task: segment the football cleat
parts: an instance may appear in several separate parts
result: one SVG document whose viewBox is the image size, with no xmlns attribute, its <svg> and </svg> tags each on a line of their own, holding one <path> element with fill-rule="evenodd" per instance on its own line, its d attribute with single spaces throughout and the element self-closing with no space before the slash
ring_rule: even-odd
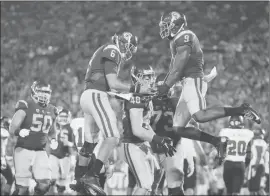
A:
<svg viewBox="0 0 270 196">
<path fill-rule="evenodd" d="M 252 108 L 251 107 L 249 104 L 245 103 L 240 106 L 241 107 L 244 109 L 243 114 L 244 117 L 253 121 L 257 123 L 257 124 L 261 124 L 261 119 L 258 113 Z"/>
<path fill-rule="evenodd" d="M 84 191 L 88 194 L 91 195 L 106 195 L 106 193 L 102 188 L 99 181 L 99 177 L 98 175 L 90 176 L 87 175 L 83 176 L 80 180 L 81 184 L 82 183 Z"/>
</svg>

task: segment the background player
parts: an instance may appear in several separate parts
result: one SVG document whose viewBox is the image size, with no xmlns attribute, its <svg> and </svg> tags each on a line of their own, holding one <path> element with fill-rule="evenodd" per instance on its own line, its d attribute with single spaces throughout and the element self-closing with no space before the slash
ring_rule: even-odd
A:
<svg viewBox="0 0 270 196">
<path fill-rule="evenodd" d="M 30 180 L 33 176 L 36 181 L 35 194 L 40 195 L 44 195 L 49 190 L 51 179 L 51 171 L 49 158 L 45 148 L 48 138 L 49 131 L 51 130 L 55 113 L 55 107 L 49 104 L 52 90 L 49 84 L 46 84 L 36 80 L 31 87 L 31 97 L 33 98 L 28 101 L 22 100 L 18 101 L 15 107 L 15 113 L 12 119 L 10 127 L 10 133 L 13 135 L 18 136 L 14 152 L 15 179 L 16 179 L 16 194 L 21 195 L 27 194 Z"/>
<path fill-rule="evenodd" d="M 8 118 L 2 118 L 1 116 L 1 195 L 10 195 L 11 188 L 14 181 L 14 175 L 10 166 L 7 162 L 6 157 L 6 149 L 8 141 L 9 136 L 9 132 L 8 131 L 9 125 Z M 3 175 L 3 180 L 2 178 Z"/>
<path fill-rule="evenodd" d="M 246 157 L 248 149 L 248 146 L 254 135 L 252 131 L 244 128 L 244 122 L 242 116 L 233 116 L 229 118 L 229 128 L 225 128 L 220 131 L 220 136 L 224 136 L 229 138 L 227 149 L 228 153 L 224 163 L 223 177 L 227 191 L 227 195 L 239 195 L 242 187 L 244 183 L 245 171 L 245 165 Z"/>
<path fill-rule="evenodd" d="M 52 183 L 53 187 L 52 191 L 54 195 L 57 193 L 62 194 L 68 191 L 68 186 L 70 182 L 71 178 L 71 170 L 75 161 L 73 161 L 76 148 L 75 143 L 75 138 L 72 129 L 70 125 L 71 117 L 71 112 L 66 109 L 62 108 L 63 109 L 58 110 L 58 115 L 57 115 L 54 128 L 55 128 L 56 139 L 57 141 L 57 145 L 50 145 L 50 161 L 52 172 Z"/>
<path fill-rule="evenodd" d="M 112 37 L 112 42 L 104 45 L 97 49 L 93 55 L 89 63 L 85 78 L 85 91 L 81 94 L 80 104 L 85 116 L 85 142 L 83 148 L 84 154 L 91 154 L 94 145 L 91 131 L 97 130 L 102 132 L 104 139 L 93 166 L 93 169 L 89 170 L 81 180 L 88 191 L 94 190 L 94 191 L 104 195 L 105 193 L 99 185 L 98 175 L 101 169 L 110 156 L 113 150 L 118 144 L 120 136 L 117 124 L 117 119 L 115 113 L 112 108 L 109 101 L 108 95 L 105 91 L 133 92 L 143 93 L 144 92 L 150 92 L 151 89 L 144 89 L 139 86 L 135 89 L 134 85 L 124 83 L 118 79 L 118 74 L 121 64 L 132 58 L 132 56 L 137 50 L 137 45 L 138 41 L 137 37 L 128 32 L 125 32 L 118 36 L 116 35 Z M 94 128 L 98 126 L 98 129 Z"/>
<path fill-rule="evenodd" d="M 265 134 L 264 130 L 260 128 L 256 128 L 254 131 L 254 137 L 252 141 L 251 142 L 251 158 L 252 156 L 250 163 L 248 167 L 248 188 L 249 192 L 253 195 L 255 194 L 262 195 L 266 195 L 262 187 L 261 188 L 262 177 L 263 179 L 265 173 L 265 169 L 264 164 L 265 166 L 265 160 L 267 160 L 267 153 L 268 146 L 264 139 L 264 134 Z"/>
<path fill-rule="evenodd" d="M 191 117 L 196 121 L 201 123 L 228 116 L 233 116 L 242 115 L 253 120 L 257 123 L 261 122 L 259 115 L 247 104 L 243 104 L 239 107 L 218 107 L 206 108 L 205 95 L 207 88 L 206 84 L 207 80 L 204 76 L 203 70 L 204 60 L 203 53 L 198 39 L 194 32 L 188 29 L 185 15 L 174 11 L 162 16 L 159 25 L 161 39 L 168 38 L 170 42 L 170 50 L 172 55 L 169 73 L 163 85 L 158 86 L 158 91 L 160 95 L 166 95 L 169 90 L 176 82 L 181 81 L 183 86 L 181 96 L 179 100 L 174 118 L 174 127 L 179 132 L 180 136 L 195 140 L 207 142 L 217 147 L 218 149 L 218 154 L 221 160 L 226 156 L 226 138 L 222 138 L 216 137 L 201 131 L 198 129 L 191 127 L 185 128 Z"/>
<path fill-rule="evenodd" d="M 152 105 L 150 101 L 149 96 L 137 96 L 133 95 L 130 100 L 126 100 L 124 104 L 123 128 L 124 130 L 122 142 L 119 150 L 121 158 L 126 161 L 130 169 L 136 180 L 137 187 L 133 190 L 133 195 L 149 195 L 151 191 L 151 188 L 153 180 L 153 176 L 150 165 L 147 159 L 147 156 L 149 148 L 145 142 L 152 142 L 157 145 L 160 145 L 162 152 L 168 153 L 171 157 L 174 153 L 174 149 L 171 145 L 171 139 L 164 137 L 159 136 L 155 134 L 150 126 L 150 120 L 152 113 Z M 138 85 L 145 86 L 152 88 L 154 83 L 154 78 L 150 76 L 152 76 L 153 70 L 148 68 L 137 68 L 133 67 L 131 71 L 131 75 L 132 81 L 136 89 Z"/>
</svg>

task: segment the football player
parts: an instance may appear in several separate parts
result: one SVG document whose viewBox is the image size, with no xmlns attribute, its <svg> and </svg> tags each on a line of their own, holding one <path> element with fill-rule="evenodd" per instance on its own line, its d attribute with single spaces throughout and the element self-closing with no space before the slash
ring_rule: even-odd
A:
<svg viewBox="0 0 270 196">
<path fill-rule="evenodd" d="M 227 156 L 224 163 L 223 177 L 227 191 L 227 195 L 239 195 L 242 187 L 244 183 L 245 171 L 245 165 L 246 157 L 248 149 L 248 146 L 254 135 L 252 131 L 244 128 L 244 122 L 242 116 L 233 116 L 229 118 L 229 128 L 225 128 L 220 131 L 220 136 L 224 136 L 229 138 L 227 149 Z"/>
<path fill-rule="evenodd" d="M 264 191 L 261 187 L 261 182 L 263 175 L 264 177 L 265 169 L 264 165 L 267 158 L 267 153 L 268 146 L 264 139 L 265 130 L 264 132 L 264 130 L 260 128 L 256 128 L 253 132 L 254 132 L 254 137 L 251 142 L 251 157 L 250 163 L 248 167 L 248 188 L 249 190 L 252 195 L 256 194 L 261 195 L 265 195 Z"/>
<path fill-rule="evenodd" d="M 55 129 L 57 144 L 56 146 L 53 142 L 50 146 L 50 161 L 52 172 L 52 183 L 53 187 L 52 190 L 54 194 L 58 193 L 62 194 L 67 190 L 70 178 L 70 173 L 72 166 L 72 159 L 75 153 L 75 137 L 72 129 L 70 125 L 71 117 L 71 112 L 64 108 L 59 107 L 58 114 L 56 118 Z"/>
<path fill-rule="evenodd" d="M 80 156 L 88 157 L 91 154 L 95 145 L 91 131 L 101 131 L 105 139 L 104 140 L 94 163 L 93 169 L 89 170 L 81 180 L 87 190 L 91 191 L 92 190 L 100 194 L 104 195 L 105 193 L 99 185 L 98 175 L 105 162 L 111 154 L 113 150 L 117 145 L 120 137 L 119 130 L 117 126 L 117 119 L 115 113 L 110 104 L 107 91 L 147 93 L 153 89 L 151 89 L 138 86 L 137 88 L 133 85 L 122 82 L 118 78 L 118 73 L 121 65 L 126 61 L 132 58 L 132 56 L 137 50 L 138 38 L 129 32 L 125 32 L 121 34 L 113 36 L 111 42 L 101 46 L 95 52 L 89 62 L 85 78 L 85 89 L 80 98 L 80 104 L 85 116 L 85 142 L 81 150 Z"/>
<path fill-rule="evenodd" d="M 6 147 L 8 142 L 9 134 L 8 129 L 9 125 L 8 121 L 5 120 L 9 118 L 7 118 L 5 119 L 1 117 L 1 177 L 3 174 L 4 179 L 2 180 L 1 178 L 1 195 L 10 195 L 11 187 L 14 181 L 14 175 L 10 166 L 7 162 L 6 157 Z M 6 183 L 4 183 L 5 180 Z M 6 122 L 3 122 L 4 121 Z"/>
<path fill-rule="evenodd" d="M 162 152 L 167 154 L 173 156 L 175 150 L 171 144 L 172 140 L 167 137 L 164 137 L 156 135 L 150 126 L 150 120 L 152 113 L 152 105 L 149 96 L 133 95 L 130 100 L 126 100 L 124 104 L 123 129 L 124 131 L 123 136 L 122 143 L 119 150 L 120 158 L 124 160 L 129 166 L 130 170 L 135 177 L 137 186 L 135 188 L 132 195 L 149 195 L 151 191 L 151 187 L 153 182 L 153 176 L 147 156 L 149 150 L 151 150 L 147 146 L 148 141 L 154 144 L 159 146 Z M 131 75 L 132 81 L 136 89 L 139 84 L 141 87 L 146 86 L 152 88 L 155 81 L 153 75 L 154 71 L 150 68 L 137 68 L 133 67 L 131 71 Z"/>
<path fill-rule="evenodd" d="M 226 138 L 216 137 L 201 131 L 193 127 L 185 128 L 191 117 L 198 122 L 201 123 L 228 116 L 233 116 L 242 115 L 260 124 L 261 120 L 257 112 L 251 108 L 248 104 L 243 104 L 238 107 L 218 107 L 206 108 L 205 95 L 207 88 L 208 77 L 204 77 L 203 67 L 204 63 L 203 53 L 198 39 L 194 32 L 188 29 L 185 15 L 174 11 L 169 13 L 162 16 L 159 24 L 160 30 L 160 35 L 162 39 L 167 38 L 170 42 L 170 50 L 172 55 L 170 69 L 164 82 L 162 85 L 158 86 L 158 93 L 161 95 L 166 95 L 169 90 L 176 82 L 181 81 L 182 85 L 182 91 L 176 110 L 174 117 L 174 124 L 175 130 L 179 133 L 181 137 L 185 137 L 191 139 L 206 142 L 218 147 L 218 154 L 221 160 L 222 161 L 226 155 L 226 150 L 225 152 L 227 142 Z"/>
<path fill-rule="evenodd" d="M 15 107 L 15 113 L 12 119 L 10 127 L 10 133 L 13 135 L 18 136 L 14 152 L 15 179 L 16 181 L 16 195 L 23 195 L 27 194 L 30 180 L 32 177 L 36 180 L 35 194 L 40 195 L 44 195 L 49 190 L 51 181 L 51 171 L 49 158 L 45 148 L 48 140 L 49 132 L 52 126 L 55 113 L 55 107 L 50 104 L 51 93 L 52 91 L 50 85 L 36 80 L 31 87 L 31 99 L 29 101 L 21 100 L 18 101 Z M 55 140 L 54 133 L 49 137 Z"/>
</svg>

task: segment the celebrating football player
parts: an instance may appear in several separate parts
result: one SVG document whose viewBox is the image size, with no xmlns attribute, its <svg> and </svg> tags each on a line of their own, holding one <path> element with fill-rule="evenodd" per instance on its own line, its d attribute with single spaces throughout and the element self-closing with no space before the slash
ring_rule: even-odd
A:
<svg viewBox="0 0 270 196">
<path fill-rule="evenodd" d="M 229 128 L 225 128 L 220 131 L 220 136 L 225 136 L 229 138 L 229 141 L 227 147 L 227 156 L 225 159 L 224 166 L 223 177 L 228 195 L 239 195 L 242 187 L 244 183 L 245 169 L 245 161 L 250 157 L 248 156 L 246 160 L 246 157 L 248 149 L 248 145 L 250 145 L 250 142 L 254 135 L 252 131 L 244 128 L 243 116 L 232 116 L 229 120 Z"/>
<path fill-rule="evenodd" d="M 72 129 L 70 125 L 71 117 L 71 112 L 66 109 L 62 108 L 58 110 L 58 114 L 56 118 L 55 125 L 55 131 L 57 143 L 52 143 L 50 146 L 50 161 L 52 172 L 52 180 L 53 190 L 52 190 L 54 194 L 59 193 L 61 194 L 67 191 L 67 186 L 70 180 L 70 172 L 72 167 L 74 155 L 75 149 L 75 137 Z"/>
<path fill-rule="evenodd" d="M 182 85 L 182 92 L 178 102 L 174 118 L 174 124 L 175 130 L 179 133 L 181 137 L 185 137 L 191 139 L 210 143 L 217 147 L 220 159 L 223 160 L 226 155 L 226 151 L 225 151 L 227 142 L 226 138 L 212 136 L 193 127 L 186 127 L 187 124 L 191 117 L 200 123 L 207 122 L 216 119 L 228 116 L 238 116 L 242 115 L 258 123 L 262 122 L 257 112 L 251 108 L 248 104 L 243 104 L 238 107 L 218 107 L 206 108 L 205 99 L 205 94 L 207 87 L 207 82 L 208 78 L 204 76 L 203 68 L 204 62 L 203 52 L 198 39 L 194 32 L 188 29 L 185 15 L 174 11 L 162 16 L 159 24 L 160 30 L 160 35 L 162 39 L 167 38 L 170 42 L 170 50 L 172 55 L 169 73 L 163 84 L 163 85 L 158 86 L 158 93 L 161 95 L 166 95 L 169 90 L 176 82 L 181 81 Z"/>
<path fill-rule="evenodd" d="M 160 147 L 161 152 L 168 154 L 169 156 L 173 156 L 175 150 L 171 144 L 172 142 L 171 138 L 159 136 L 155 134 L 150 125 L 150 120 L 152 113 L 152 103 L 150 100 L 149 96 L 133 95 L 130 100 L 126 100 L 124 104 L 123 129 L 124 129 L 122 143 L 119 150 L 121 158 L 125 160 L 126 163 L 128 163 L 130 169 L 136 180 L 137 188 L 136 186 L 133 192 L 133 195 L 149 195 L 151 191 L 151 187 L 153 182 L 153 176 L 148 159 L 147 159 L 150 148 L 148 141 Z M 133 67 L 131 71 L 131 75 L 132 81 L 136 89 L 139 84 L 141 87 L 146 86 L 152 88 L 155 81 L 153 76 L 154 72 L 153 72 L 152 68 L 137 68 Z"/>
<path fill-rule="evenodd" d="M 18 137 L 14 152 L 15 180 L 16 178 L 16 194 L 21 195 L 27 194 L 30 180 L 33 176 L 36 182 L 35 194 L 40 195 L 44 195 L 49 190 L 51 181 L 51 171 L 49 158 L 45 148 L 48 138 L 48 134 L 52 126 L 55 113 L 55 107 L 49 104 L 52 90 L 49 84 L 46 84 L 36 80 L 31 87 L 31 95 L 32 99 L 28 101 L 22 100 L 18 101 L 15 107 L 15 113 L 12 119 L 10 127 L 10 133 Z M 51 138 L 54 138 L 52 134 Z"/>
<path fill-rule="evenodd" d="M 248 190 L 250 191 L 251 195 L 266 195 L 265 192 L 261 186 L 262 185 L 261 181 L 264 176 L 265 172 L 265 161 L 270 157 L 267 157 L 268 154 L 266 153 L 268 148 L 268 144 L 265 142 L 264 137 L 265 132 L 264 130 L 260 128 L 256 128 L 253 132 L 254 132 L 254 137 L 251 142 L 251 157 L 250 163 L 248 167 Z"/>
<path fill-rule="evenodd" d="M 102 46 L 95 51 L 89 63 L 85 78 L 85 89 L 81 96 L 80 103 L 82 109 L 85 115 L 85 141 L 81 151 L 84 157 L 89 156 L 92 152 L 95 145 L 93 142 L 91 131 L 96 131 L 96 125 L 99 132 L 100 130 L 105 138 L 100 149 L 93 167 L 81 180 L 85 186 L 90 192 L 91 190 L 104 195 L 105 193 L 99 185 L 98 175 L 105 162 L 111 154 L 113 150 L 118 144 L 120 135 L 117 125 L 117 119 L 115 113 L 110 104 L 107 91 L 147 93 L 153 90 L 139 85 L 138 84 L 137 88 L 133 85 L 122 82 L 118 78 L 118 72 L 122 64 L 126 61 L 132 58 L 132 54 L 136 53 L 138 40 L 136 36 L 128 32 L 125 32 L 119 35 L 114 35 L 111 42 Z"/>
</svg>

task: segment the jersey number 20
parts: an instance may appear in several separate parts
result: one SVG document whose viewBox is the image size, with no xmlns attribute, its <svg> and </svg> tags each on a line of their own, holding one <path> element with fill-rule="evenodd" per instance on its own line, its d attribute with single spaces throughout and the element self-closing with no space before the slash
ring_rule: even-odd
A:
<svg viewBox="0 0 270 196">
<path fill-rule="evenodd" d="M 48 115 L 36 114 L 37 113 L 33 114 L 33 118 L 32 125 L 30 128 L 31 130 L 35 132 L 39 132 L 42 131 L 44 133 L 48 133 L 52 124 L 52 117 Z"/>
<path fill-rule="evenodd" d="M 228 145 L 228 155 L 232 155 L 236 156 L 234 155 L 244 156 L 246 153 L 246 143 L 245 141 L 241 141 L 241 140 L 237 142 L 233 140 L 229 140 Z"/>
</svg>

